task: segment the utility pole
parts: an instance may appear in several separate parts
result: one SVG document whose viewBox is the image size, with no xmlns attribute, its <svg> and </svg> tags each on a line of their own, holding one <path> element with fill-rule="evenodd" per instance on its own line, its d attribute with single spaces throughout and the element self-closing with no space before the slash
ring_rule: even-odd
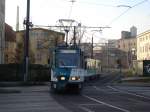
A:
<svg viewBox="0 0 150 112">
<path fill-rule="evenodd" d="M 17 6 L 17 11 L 16 24 L 16 31 L 19 31 L 19 6 Z"/>
<path fill-rule="evenodd" d="M 74 30 L 73 41 L 74 46 L 76 46 L 76 26 L 74 26 Z"/>
<path fill-rule="evenodd" d="M 91 58 L 93 58 L 93 52 L 94 44 L 93 46 L 94 42 L 93 38 L 94 32 L 92 35 L 92 39 L 91 52 Z M 99 30 L 93 30 L 91 31 L 101 32 L 102 31 L 101 28 L 111 28 L 109 27 L 97 27 L 101 29 Z M 96 28 L 96 27 L 95 26 L 95 28 Z"/>
<path fill-rule="evenodd" d="M 91 58 L 93 58 L 93 47 L 94 49 L 93 40 L 93 34 L 92 37 L 92 43 L 91 50 L 92 48 L 91 54 Z"/>
<path fill-rule="evenodd" d="M 25 50 L 25 56 L 24 63 L 25 67 L 24 65 L 25 70 L 24 77 L 24 82 L 27 82 L 28 78 L 29 66 L 29 34 L 30 20 L 30 0 L 27 0 L 27 13 L 25 22 L 26 26 L 26 30 L 25 41 L 25 46 L 24 44 Z"/>
</svg>

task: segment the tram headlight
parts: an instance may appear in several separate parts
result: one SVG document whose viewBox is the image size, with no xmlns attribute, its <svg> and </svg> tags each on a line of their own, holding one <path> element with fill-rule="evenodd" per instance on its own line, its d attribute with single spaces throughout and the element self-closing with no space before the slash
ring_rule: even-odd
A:
<svg viewBox="0 0 150 112">
<path fill-rule="evenodd" d="M 80 77 L 78 76 L 73 76 L 72 75 L 71 80 L 75 81 L 76 80 L 80 80 Z"/>
<path fill-rule="evenodd" d="M 67 79 L 63 76 L 59 78 L 61 79 L 59 80 L 63 80 Z"/>
</svg>

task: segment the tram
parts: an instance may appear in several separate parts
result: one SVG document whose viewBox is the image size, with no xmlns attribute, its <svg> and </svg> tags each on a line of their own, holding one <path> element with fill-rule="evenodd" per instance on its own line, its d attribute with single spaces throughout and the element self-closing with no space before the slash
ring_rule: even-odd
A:
<svg viewBox="0 0 150 112">
<path fill-rule="evenodd" d="M 97 59 L 86 58 L 85 60 L 86 62 L 86 68 L 87 74 L 86 72 L 85 77 L 88 77 L 85 79 L 89 78 L 87 79 L 96 79 L 100 77 L 102 67 L 101 69 L 101 61 Z"/>
<path fill-rule="evenodd" d="M 80 92 L 82 90 L 84 79 L 85 73 L 86 75 L 86 70 L 84 68 L 84 57 L 83 53 L 79 47 L 75 46 L 57 46 L 53 51 L 53 56 L 51 67 L 51 87 L 52 91 L 60 91 L 68 89 L 66 88 L 71 88 L 75 89 Z"/>
</svg>

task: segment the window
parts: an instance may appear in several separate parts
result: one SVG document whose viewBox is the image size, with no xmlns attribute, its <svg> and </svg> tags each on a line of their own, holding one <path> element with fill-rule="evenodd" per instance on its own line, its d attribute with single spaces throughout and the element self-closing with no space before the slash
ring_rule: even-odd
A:
<svg viewBox="0 0 150 112">
<path fill-rule="evenodd" d="M 41 40 L 37 40 L 37 49 L 41 49 L 42 47 L 42 41 Z"/>
</svg>

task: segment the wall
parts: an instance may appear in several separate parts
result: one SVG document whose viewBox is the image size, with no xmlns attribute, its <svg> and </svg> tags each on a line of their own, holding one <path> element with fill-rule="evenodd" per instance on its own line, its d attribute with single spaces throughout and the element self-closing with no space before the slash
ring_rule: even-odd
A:
<svg viewBox="0 0 150 112">
<path fill-rule="evenodd" d="M 41 28 L 34 28 L 30 30 L 30 36 L 29 47 L 30 53 L 29 51 L 29 56 L 32 57 L 33 62 L 31 63 L 36 64 L 41 64 L 43 65 L 48 64 L 48 60 L 52 57 L 50 57 L 51 52 L 50 54 L 50 49 L 53 49 L 56 45 L 64 42 L 64 36 L 66 36 L 62 33 L 49 30 Z M 22 39 L 25 31 L 20 31 L 18 32 L 17 33 L 17 42 L 23 41 L 23 39 Z"/>
<path fill-rule="evenodd" d="M 0 64 L 3 64 L 4 62 L 4 55 L 5 41 L 4 37 L 5 23 L 5 0 L 0 0 Z"/>
<path fill-rule="evenodd" d="M 147 31 L 146 31 L 142 33 L 137 36 L 137 60 L 150 60 L 150 30 L 149 30 Z"/>
</svg>

